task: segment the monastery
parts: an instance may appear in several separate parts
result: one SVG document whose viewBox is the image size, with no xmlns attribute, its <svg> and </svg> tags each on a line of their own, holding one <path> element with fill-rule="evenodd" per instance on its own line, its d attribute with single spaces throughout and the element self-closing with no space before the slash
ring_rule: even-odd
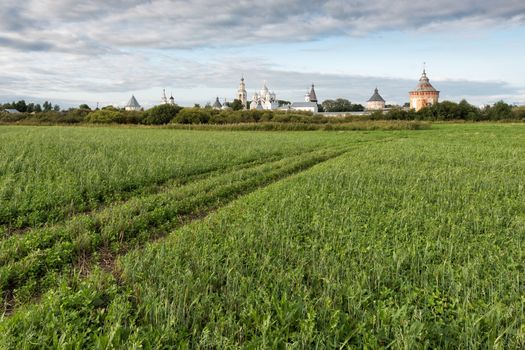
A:
<svg viewBox="0 0 525 350">
<path fill-rule="evenodd" d="M 236 97 L 241 102 L 245 109 L 256 110 L 287 110 L 306 111 L 318 113 L 318 100 L 313 83 L 304 96 L 304 102 L 294 102 L 288 105 L 280 106 L 275 93 L 269 89 L 266 80 L 261 89 L 253 94 L 252 98 L 249 102 L 244 76 L 241 78 Z M 438 103 L 440 91 L 436 90 L 431 84 L 424 68 L 418 84 L 414 90 L 409 92 L 410 102 L 410 108 L 418 111 L 426 107 Z M 366 111 L 378 111 L 385 110 L 386 101 L 380 94 L 377 86 L 372 95 L 366 104 Z M 124 108 L 130 111 L 135 111 L 143 109 L 133 95 Z M 173 93 L 168 100 L 164 88 L 161 97 L 161 104 L 175 105 Z M 228 109 L 226 102 L 221 105 L 218 96 L 212 106 L 215 109 Z"/>
</svg>

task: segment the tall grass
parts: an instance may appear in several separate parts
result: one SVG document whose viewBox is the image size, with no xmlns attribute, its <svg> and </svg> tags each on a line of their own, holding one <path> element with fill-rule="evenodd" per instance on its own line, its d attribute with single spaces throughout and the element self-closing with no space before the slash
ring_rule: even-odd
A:
<svg viewBox="0 0 525 350">
<path fill-rule="evenodd" d="M 518 349 L 525 347 L 524 289 L 525 189 L 523 182 L 525 171 L 525 128 L 514 126 L 446 126 L 418 133 L 397 134 L 387 142 L 367 142 L 336 158 L 241 198 L 203 220 L 199 220 L 174 231 L 168 238 L 129 253 L 119 260 L 114 274 L 96 271 L 86 280 L 76 276 L 65 278 L 61 286 L 43 296 L 39 304 L 28 306 L 0 322 L 0 346 L 16 349 L 42 343 L 50 347 L 181 348 L 285 348 L 485 348 Z"/>
<path fill-rule="evenodd" d="M 168 181 L 183 181 L 196 175 L 230 168 L 239 164 L 276 159 L 289 155 L 295 155 L 327 145 L 345 142 L 346 137 L 341 135 L 332 137 L 318 133 L 305 137 L 291 133 L 256 135 L 241 133 L 192 132 L 171 130 L 126 128 L 41 127 L 1 126 L 0 131 L 0 234 L 19 228 L 29 227 L 62 220 L 77 213 L 95 209 L 106 203 L 126 199 L 132 196 L 155 192 L 158 186 Z"/>
<path fill-rule="evenodd" d="M 211 210 L 242 194 L 342 153 L 343 149 L 332 148 L 319 150 L 269 163 L 240 169 L 209 177 L 183 185 L 166 188 L 161 193 L 135 198 L 125 203 L 112 205 L 99 212 L 78 216 L 61 225 L 31 230 L 20 235 L 14 235 L 0 242 L 0 291 L 2 296 L 11 295 L 14 300 L 9 302 L 9 307 L 28 301 L 38 293 L 52 286 L 56 279 L 56 272 L 71 270 L 72 264 L 85 263 L 86 258 L 97 262 L 141 245 L 149 239 L 161 237 L 165 232 L 184 223 L 189 219 Z M 101 257 L 99 251 L 105 253 Z"/>
</svg>

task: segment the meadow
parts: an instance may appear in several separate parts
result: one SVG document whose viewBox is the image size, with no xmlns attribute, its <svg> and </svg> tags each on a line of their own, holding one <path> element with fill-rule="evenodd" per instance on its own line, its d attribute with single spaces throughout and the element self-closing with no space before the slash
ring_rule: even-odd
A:
<svg viewBox="0 0 525 350">
<path fill-rule="evenodd" d="M 269 132 L 145 129 L 0 126 L 0 231 L 0 288 L 3 298 L 0 321 L 0 349 L 41 348 L 391 348 L 395 349 L 476 348 L 517 349 L 525 347 L 525 253 L 525 126 L 518 124 L 441 124 L 426 130 Z"/>
</svg>

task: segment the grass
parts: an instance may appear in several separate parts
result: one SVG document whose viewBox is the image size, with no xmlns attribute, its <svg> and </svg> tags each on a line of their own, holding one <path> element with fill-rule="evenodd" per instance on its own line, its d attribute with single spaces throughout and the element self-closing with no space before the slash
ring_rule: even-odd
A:
<svg viewBox="0 0 525 350">
<path fill-rule="evenodd" d="M 165 128 L 187 130 L 219 130 L 242 131 L 311 131 L 315 130 L 334 131 L 360 131 L 383 130 L 421 130 L 430 128 L 430 123 L 418 121 L 387 120 L 376 120 L 378 121 L 366 120 L 362 121 L 358 120 L 349 122 L 342 122 L 335 119 L 331 122 L 327 123 L 298 123 L 288 122 L 284 123 L 274 122 L 243 123 L 229 124 L 169 124 Z"/>
<path fill-rule="evenodd" d="M 116 246 L 116 263 L 109 269 L 94 260 L 86 276 L 74 267 L 67 271 L 55 270 L 53 282 L 36 303 L 24 299 L 13 313 L 0 319 L 0 348 L 32 348 L 44 345 L 51 348 L 314 348 L 478 348 L 519 349 L 525 347 L 524 291 L 525 187 L 522 182 L 525 175 L 525 128 L 520 125 L 465 125 L 439 125 L 429 130 L 411 132 L 329 133 L 333 138 L 321 149 L 277 160 L 207 176 L 145 196 L 140 196 L 87 215 L 91 220 L 100 219 L 99 231 L 111 233 L 133 232 L 134 219 L 148 218 L 149 208 L 159 207 L 167 213 L 156 220 L 146 222 L 136 242 L 122 251 Z M 41 227 L 4 239 L 0 250 L 4 267 L 22 260 L 38 248 Z M 217 210 L 203 218 L 175 224 L 167 237 L 146 243 L 152 233 L 177 215 L 176 205 L 195 198 L 200 192 L 205 213 L 211 207 Z M 319 136 L 308 133 L 293 133 L 301 141 Z M 229 200 L 215 202 L 224 185 Z M 35 240 L 24 248 L 23 237 Z M 70 220 L 51 227 L 69 227 Z M 74 242 L 64 235 L 60 242 Z M 264 138 L 274 133 L 257 133 Z M 116 238 L 112 242 L 133 242 Z M 65 260 L 61 266 L 75 266 Z M 35 281 L 42 281 L 44 275 L 37 275 Z"/>
<path fill-rule="evenodd" d="M 127 199 L 132 196 L 155 192 L 158 186 L 170 181 L 185 181 L 194 176 L 220 170 L 230 169 L 239 165 L 256 161 L 261 162 L 278 159 L 288 155 L 295 155 L 341 141 L 342 135 L 333 137 L 319 133 L 306 138 L 300 138 L 288 133 L 257 135 L 242 133 L 221 133 L 210 131 L 195 133 L 171 130 L 132 128 L 35 127 L 5 126 L 0 128 L 1 147 L 0 152 L 0 234 L 23 228 L 56 222 L 80 212 L 90 211 L 110 202 Z"/>
<path fill-rule="evenodd" d="M 160 237 L 167 231 L 184 223 L 188 219 L 211 210 L 243 193 L 337 155 L 343 151 L 336 149 L 314 151 L 300 156 L 288 157 L 281 160 L 212 176 L 184 185 L 166 189 L 158 194 L 139 197 L 122 204 L 117 204 L 106 208 L 100 212 L 77 216 L 61 225 L 31 230 L 21 235 L 14 235 L 0 242 L 0 292 L 14 297 L 14 304 L 30 300 L 36 293 L 46 289 L 56 278 L 54 272 L 70 268 L 73 263 L 83 262 L 102 249 L 106 256 L 94 256 L 95 260 L 106 259 L 150 239 Z"/>
</svg>

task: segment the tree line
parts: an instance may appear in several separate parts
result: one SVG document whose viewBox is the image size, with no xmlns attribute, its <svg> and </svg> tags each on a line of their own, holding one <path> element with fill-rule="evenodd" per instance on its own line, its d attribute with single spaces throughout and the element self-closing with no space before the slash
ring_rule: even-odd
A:
<svg viewBox="0 0 525 350">
<path fill-rule="evenodd" d="M 359 120 L 406 120 L 445 121 L 460 120 L 473 121 L 520 120 L 525 121 L 525 107 L 514 107 L 502 101 L 498 102 L 493 105 L 480 108 L 473 106 L 464 100 L 459 103 L 445 101 L 425 108 L 417 112 L 406 108 L 397 107 L 384 111 L 379 111 L 363 115 L 349 115 L 341 117 L 327 117 L 309 112 L 291 111 L 249 110 L 238 109 L 215 110 L 208 106 L 202 108 L 197 105 L 191 108 L 185 108 L 175 105 L 159 105 L 145 111 L 128 111 L 110 106 L 92 110 L 85 104 L 66 110 L 61 110 L 50 103 L 45 104 L 46 108 L 39 112 L 34 109 L 26 108 L 25 112 L 14 114 L 0 112 L 0 122 L 7 123 L 47 123 L 72 124 L 79 123 L 160 125 L 172 123 L 181 124 L 226 124 L 267 122 L 282 123 L 309 123 L 313 124 L 330 123 L 341 123 Z M 3 106 L 13 107 L 13 104 L 4 104 Z"/>
<path fill-rule="evenodd" d="M 489 121 L 512 120 L 518 120 L 525 121 L 525 106 L 519 107 L 513 106 L 501 101 L 494 104 L 481 107 L 471 105 L 465 99 L 458 103 L 448 101 L 440 102 L 417 111 L 405 108 L 393 108 L 385 112 L 380 111 L 372 113 L 369 118 L 373 120 L 417 120 L 440 121 L 452 121 L 456 120 L 475 121 Z"/>
<path fill-rule="evenodd" d="M 16 102 L 7 103 L 0 105 L 0 110 L 11 109 L 17 110 L 18 112 L 25 113 L 37 113 L 54 111 L 57 112 L 61 110 L 60 106 L 56 104 L 54 106 L 50 101 L 45 101 L 42 105 L 33 103 L 28 103 L 24 100 L 20 100 Z"/>
</svg>

